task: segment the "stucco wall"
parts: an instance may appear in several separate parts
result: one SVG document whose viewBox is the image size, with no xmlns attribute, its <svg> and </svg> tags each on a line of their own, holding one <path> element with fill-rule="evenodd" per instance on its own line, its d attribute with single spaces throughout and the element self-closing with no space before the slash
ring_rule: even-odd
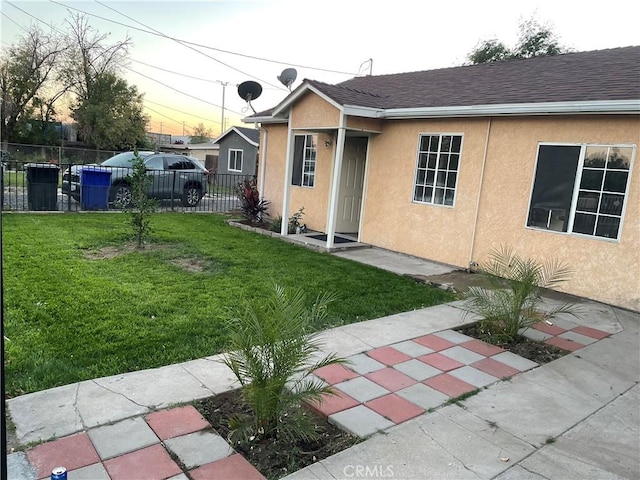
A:
<svg viewBox="0 0 640 480">
<path fill-rule="evenodd" d="M 318 146 L 317 150 L 315 183 L 314 187 L 308 187 L 290 186 L 290 195 L 289 210 L 286 215 L 282 215 L 282 205 L 284 190 L 283 178 L 285 170 L 285 163 L 287 140 L 287 125 L 271 125 L 263 127 L 267 130 L 267 146 L 264 197 L 271 202 L 269 213 L 272 219 L 279 215 L 288 218 L 304 206 L 304 215 L 301 221 L 310 229 L 321 231 L 325 231 L 327 210 L 332 170 L 332 160 L 334 152 L 335 142 L 326 148 L 324 142 L 326 135 L 322 133 L 318 135 Z M 286 180 L 290 184 L 290 177 Z"/>
<path fill-rule="evenodd" d="M 620 241 L 614 241 L 570 234 L 532 229 L 525 226 L 528 210 L 538 142 L 625 144 L 640 144 L 640 118 L 625 116 L 611 117 L 583 116 L 569 119 L 561 117 L 535 117 L 524 119 L 493 119 L 480 208 L 481 214 L 479 218 L 473 257 L 477 261 L 485 260 L 491 248 L 504 244 L 510 245 L 526 256 L 541 258 L 555 257 L 569 264 L 573 272 L 569 281 L 561 285 L 558 289 L 574 294 L 633 309 L 640 310 L 640 166 L 637 153 L 632 165 L 631 180 Z"/>
<path fill-rule="evenodd" d="M 301 128 L 313 128 L 328 127 L 335 128 L 338 126 L 340 111 L 320 97 L 312 93 L 307 93 L 300 98 L 293 106 L 290 112 L 290 116 L 292 123 L 292 128 L 296 129 Z"/>
<path fill-rule="evenodd" d="M 381 135 L 372 137 L 369 147 L 368 168 L 364 217 L 360 240 L 377 246 L 453 265 L 467 266 L 469 253 L 486 132 L 486 120 L 436 120 L 387 122 Z M 454 207 L 413 203 L 412 198 L 419 137 L 420 133 L 451 133 L 463 135 L 462 152 Z"/>
</svg>

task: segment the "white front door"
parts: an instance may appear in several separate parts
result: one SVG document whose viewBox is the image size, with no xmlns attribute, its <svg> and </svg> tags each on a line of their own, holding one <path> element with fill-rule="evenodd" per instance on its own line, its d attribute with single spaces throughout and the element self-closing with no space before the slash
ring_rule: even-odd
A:
<svg viewBox="0 0 640 480">
<path fill-rule="evenodd" d="M 366 158 L 368 139 L 361 137 L 347 137 L 345 143 L 339 190 L 339 194 L 338 209 L 336 221 L 336 233 L 358 233 L 360 218 L 364 185 L 365 162 Z"/>
</svg>

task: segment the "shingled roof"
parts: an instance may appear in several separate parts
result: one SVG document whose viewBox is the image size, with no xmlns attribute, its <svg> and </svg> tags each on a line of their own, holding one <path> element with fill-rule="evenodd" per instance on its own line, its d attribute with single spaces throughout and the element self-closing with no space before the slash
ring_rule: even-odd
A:
<svg viewBox="0 0 640 480">
<path fill-rule="evenodd" d="M 640 100 L 640 46 L 635 46 L 596 51 L 573 53 L 528 59 L 519 59 L 483 64 L 387 75 L 356 77 L 336 85 L 313 81 L 309 83 L 341 105 L 352 105 L 385 109 L 527 103 L 616 100 Z"/>
</svg>

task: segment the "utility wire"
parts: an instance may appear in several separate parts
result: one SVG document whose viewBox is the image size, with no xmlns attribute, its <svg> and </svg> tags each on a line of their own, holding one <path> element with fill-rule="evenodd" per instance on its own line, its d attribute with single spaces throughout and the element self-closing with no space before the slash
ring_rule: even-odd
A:
<svg viewBox="0 0 640 480">
<path fill-rule="evenodd" d="M 215 84 L 219 84 L 219 81 L 202 78 L 189 75 L 160 67 L 149 64 L 132 58 L 130 60 L 136 63 L 152 68 L 177 75 L 192 79 L 211 83 Z"/>
<path fill-rule="evenodd" d="M 29 31 L 17 22 L 10 17 L 5 13 L 4 12 L 0 12 L 1 14 L 24 31 L 24 32 L 29 33 Z"/>
<path fill-rule="evenodd" d="M 91 16 L 129 28 L 153 35 L 160 36 L 181 42 L 182 43 L 228 54 L 256 60 L 285 66 L 289 66 L 330 73 L 342 74 L 356 77 L 357 73 L 329 69 L 299 64 L 250 55 L 214 47 L 189 41 L 166 36 L 166 35 L 149 30 L 143 29 L 114 20 L 81 10 L 77 8 L 68 6 L 54 0 L 48 0 L 51 2 L 59 5 L 85 14 Z"/>
<path fill-rule="evenodd" d="M 136 71 L 132 69 L 127 67 L 123 67 L 123 68 L 146 78 L 150 80 L 160 84 L 167 88 L 194 99 L 221 109 L 222 107 L 218 105 L 200 98 L 194 96 L 170 86 L 163 83 L 153 78 Z M 30 17 L 39 22 L 45 25 L 49 26 L 54 30 L 63 35 L 66 35 L 66 33 L 52 25 L 48 25 L 46 22 L 15 5 L 11 2 L 5 0 L 6 3 L 19 10 Z M 227 110 L 238 115 L 244 116 L 244 114 L 227 108 L 224 109 Z"/>
<path fill-rule="evenodd" d="M 191 117 L 196 118 L 210 122 L 220 124 L 220 121 L 218 121 L 211 119 L 195 115 L 194 114 L 171 107 L 159 103 L 145 98 L 143 102 L 149 103 L 172 110 L 188 115 Z"/>
<path fill-rule="evenodd" d="M 174 41 L 179 44 L 220 64 L 237 72 L 274 87 L 279 88 L 278 86 L 270 83 L 255 76 L 234 67 L 218 59 L 199 50 L 192 46 L 185 43 L 178 39 L 169 36 L 139 21 L 134 19 L 119 11 L 109 6 L 98 0 L 94 0 L 99 4 L 110 10 L 151 30 L 163 37 Z"/>
</svg>

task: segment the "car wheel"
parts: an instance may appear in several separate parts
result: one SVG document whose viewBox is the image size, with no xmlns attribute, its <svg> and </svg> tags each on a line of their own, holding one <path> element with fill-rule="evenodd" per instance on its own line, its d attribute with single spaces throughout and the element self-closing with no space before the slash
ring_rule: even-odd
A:
<svg viewBox="0 0 640 480">
<path fill-rule="evenodd" d="M 114 205 L 119 206 L 127 206 L 131 203 L 132 197 L 132 191 L 130 186 L 126 184 L 119 184 L 112 187 L 110 193 L 110 200 Z"/>
<path fill-rule="evenodd" d="M 193 207 L 197 206 L 199 202 L 202 197 L 202 191 L 200 187 L 194 185 L 188 186 L 184 188 L 182 199 L 182 205 L 188 207 Z"/>
</svg>

